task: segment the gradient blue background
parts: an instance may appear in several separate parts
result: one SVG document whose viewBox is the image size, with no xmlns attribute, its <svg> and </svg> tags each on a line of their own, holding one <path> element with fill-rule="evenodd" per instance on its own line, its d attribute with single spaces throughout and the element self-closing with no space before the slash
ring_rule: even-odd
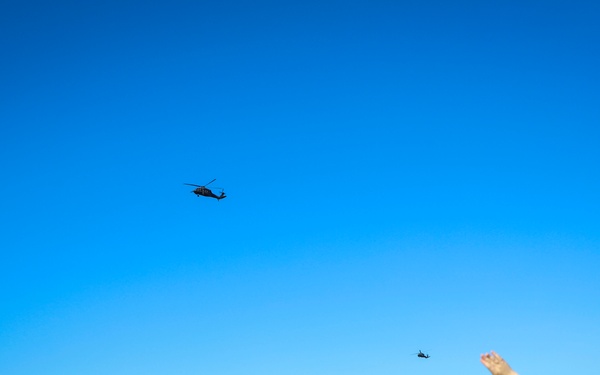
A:
<svg viewBox="0 0 600 375">
<path fill-rule="evenodd" d="M 486 374 L 478 354 L 495 348 L 522 374 L 599 374 L 600 298 L 600 2 L 582 1 L 3 1 L 0 8 L 0 373 L 4 375 L 135 374 Z M 215 178 L 229 196 L 223 201 L 195 197 L 183 182 L 202 184 Z M 421 348 L 432 355 L 427 361 L 410 355 Z"/>
</svg>

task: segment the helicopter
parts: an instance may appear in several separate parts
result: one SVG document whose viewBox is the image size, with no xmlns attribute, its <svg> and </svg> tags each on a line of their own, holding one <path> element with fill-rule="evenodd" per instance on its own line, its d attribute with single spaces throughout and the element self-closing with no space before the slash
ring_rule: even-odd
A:
<svg viewBox="0 0 600 375">
<path fill-rule="evenodd" d="M 430 355 L 428 354 L 423 353 L 420 349 L 419 352 L 420 353 L 413 353 L 417 355 L 417 357 L 422 358 L 426 358 L 424 359 L 430 358 Z"/>
<path fill-rule="evenodd" d="M 198 185 L 194 184 L 184 183 L 184 185 L 194 186 L 197 188 L 190 192 L 194 193 L 198 197 L 202 195 L 202 196 L 215 198 L 218 200 L 220 200 L 227 197 L 221 188 L 221 194 L 218 196 L 213 193 L 210 189 L 205 186 L 209 185 L 217 179 L 214 179 L 208 183 L 204 185 Z"/>
</svg>

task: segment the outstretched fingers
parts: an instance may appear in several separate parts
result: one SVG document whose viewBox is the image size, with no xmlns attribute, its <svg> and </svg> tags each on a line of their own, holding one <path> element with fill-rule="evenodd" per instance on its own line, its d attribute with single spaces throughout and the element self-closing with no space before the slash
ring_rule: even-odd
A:
<svg viewBox="0 0 600 375">
<path fill-rule="evenodd" d="M 497 358 L 498 361 L 504 361 L 504 359 L 498 354 L 496 352 L 492 350 L 491 352 L 493 356 Z"/>
<path fill-rule="evenodd" d="M 517 375 L 510 367 L 506 361 L 499 355 L 496 352 L 492 351 L 490 353 L 486 353 L 481 355 L 480 359 L 483 365 L 494 375 Z"/>
<path fill-rule="evenodd" d="M 485 364 L 487 367 L 487 362 L 488 364 L 491 360 L 492 356 L 490 353 L 483 353 L 485 354 L 481 354 L 480 358 L 481 362 Z"/>
</svg>

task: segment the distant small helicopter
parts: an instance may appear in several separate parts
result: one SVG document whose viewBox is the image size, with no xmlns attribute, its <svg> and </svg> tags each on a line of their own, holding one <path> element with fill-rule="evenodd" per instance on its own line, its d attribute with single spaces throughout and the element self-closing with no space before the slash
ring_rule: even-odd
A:
<svg viewBox="0 0 600 375">
<path fill-rule="evenodd" d="M 211 190 L 206 187 L 208 185 L 215 181 L 217 179 L 214 179 L 208 183 L 204 185 L 198 185 L 194 184 L 184 183 L 184 185 L 194 186 L 197 188 L 192 191 L 190 191 L 198 196 L 202 196 L 215 198 L 218 200 L 220 200 L 227 197 L 221 188 L 221 194 L 218 196 L 214 194 Z"/>
<path fill-rule="evenodd" d="M 417 357 L 422 358 L 430 358 L 430 355 L 428 354 L 423 353 L 420 349 L 419 352 L 420 353 L 413 353 L 417 355 Z"/>
</svg>

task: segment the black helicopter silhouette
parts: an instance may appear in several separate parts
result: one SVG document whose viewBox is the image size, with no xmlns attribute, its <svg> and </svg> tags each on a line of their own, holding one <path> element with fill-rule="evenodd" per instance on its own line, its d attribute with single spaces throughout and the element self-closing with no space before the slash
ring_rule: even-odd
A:
<svg viewBox="0 0 600 375">
<path fill-rule="evenodd" d="M 227 197 L 221 188 L 221 194 L 218 196 L 213 193 L 210 189 L 205 186 L 209 185 L 217 179 L 214 179 L 208 183 L 204 185 L 198 185 L 194 184 L 184 183 L 185 185 L 194 186 L 197 188 L 190 192 L 192 192 L 198 196 L 202 196 L 215 198 L 218 200 L 220 200 Z"/>
<path fill-rule="evenodd" d="M 417 357 L 422 358 L 430 358 L 430 355 L 428 354 L 423 353 L 420 349 L 419 352 L 420 353 L 413 353 L 417 355 Z"/>
</svg>

